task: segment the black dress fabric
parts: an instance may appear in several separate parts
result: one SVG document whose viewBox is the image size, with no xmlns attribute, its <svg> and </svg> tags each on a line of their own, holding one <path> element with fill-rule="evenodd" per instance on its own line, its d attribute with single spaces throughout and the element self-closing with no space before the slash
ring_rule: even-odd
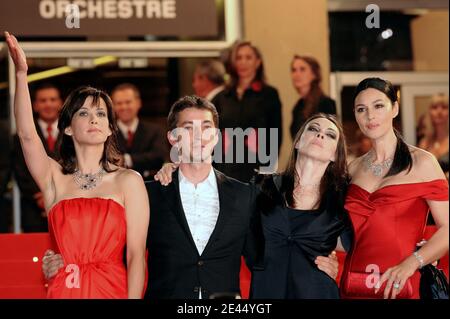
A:
<svg viewBox="0 0 450 319">
<path fill-rule="evenodd" d="M 277 189 L 271 178 L 263 183 L 272 183 L 272 188 L 276 192 L 271 194 L 269 198 L 264 185 L 258 199 L 264 208 L 260 209 L 260 222 L 264 244 L 263 253 L 259 252 L 260 264 L 252 268 L 251 298 L 256 299 L 339 299 L 339 290 L 335 280 L 319 269 L 315 263 L 316 256 L 327 256 L 335 249 L 339 236 L 346 250 L 351 246 L 352 229 L 350 220 L 343 210 L 342 201 L 336 197 L 337 194 L 331 191 L 327 193 L 326 198 L 317 210 L 299 210 L 291 208 L 279 201 L 283 196 Z M 276 180 L 281 176 L 274 176 Z M 261 241 L 261 237 L 254 240 Z"/>
</svg>

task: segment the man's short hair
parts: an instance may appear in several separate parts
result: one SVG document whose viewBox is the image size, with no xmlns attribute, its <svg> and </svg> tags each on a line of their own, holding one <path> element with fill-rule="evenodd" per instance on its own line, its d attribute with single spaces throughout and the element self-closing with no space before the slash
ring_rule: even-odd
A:
<svg viewBox="0 0 450 319">
<path fill-rule="evenodd" d="M 215 106 L 212 103 L 205 99 L 195 95 L 185 96 L 181 98 L 173 104 L 171 108 L 167 120 L 169 132 L 177 128 L 179 113 L 184 110 L 188 108 L 194 108 L 202 110 L 206 110 L 212 113 L 213 121 L 216 128 L 220 127 L 219 126 L 219 116 Z"/>
<path fill-rule="evenodd" d="M 219 86 L 224 84 L 225 82 L 225 67 L 220 61 L 212 59 L 208 59 L 210 60 L 204 60 L 198 63 L 196 67 L 196 72 L 207 77 L 209 81 Z"/>
<path fill-rule="evenodd" d="M 136 98 L 140 99 L 140 92 L 136 85 L 129 83 L 123 83 L 114 87 L 111 93 L 111 98 L 115 92 L 119 91 L 128 90 L 128 89 L 132 90 Z"/>
<path fill-rule="evenodd" d="M 61 92 L 59 88 L 54 84 L 49 82 L 45 82 L 36 86 L 32 92 L 32 101 L 35 101 L 37 94 L 39 91 L 49 89 L 55 89 L 58 93 L 60 99 L 62 99 Z"/>
</svg>

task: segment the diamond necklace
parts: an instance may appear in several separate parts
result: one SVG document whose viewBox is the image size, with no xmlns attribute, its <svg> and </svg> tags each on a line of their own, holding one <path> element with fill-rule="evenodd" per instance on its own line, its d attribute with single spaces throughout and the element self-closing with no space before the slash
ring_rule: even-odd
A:
<svg viewBox="0 0 450 319">
<path fill-rule="evenodd" d="M 73 178 L 75 182 L 79 187 L 82 190 L 90 190 L 94 188 L 101 182 L 103 175 L 105 175 L 106 171 L 105 171 L 102 166 L 98 172 L 90 174 L 82 174 L 80 170 L 77 169 L 73 174 Z"/>
<path fill-rule="evenodd" d="M 373 153 L 373 151 L 371 151 L 365 155 L 364 160 L 364 165 L 366 170 L 370 170 L 374 176 L 381 176 L 383 172 L 384 169 L 389 169 L 391 166 L 393 162 L 393 158 L 388 158 L 383 161 L 380 163 L 374 163 L 375 159 L 375 157 Z"/>
</svg>

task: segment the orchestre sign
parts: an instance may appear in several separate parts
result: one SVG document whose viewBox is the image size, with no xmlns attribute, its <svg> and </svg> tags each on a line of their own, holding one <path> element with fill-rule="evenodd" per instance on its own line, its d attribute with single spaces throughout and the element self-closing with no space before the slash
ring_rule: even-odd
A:
<svg viewBox="0 0 450 319">
<path fill-rule="evenodd" d="M 192 36 L 217 36 L 218 30 L 217 14 L 215 1 L 211 0 L 16 0 L 12 1 L 0 1 L 0 29 L 9 31 L 17 35 L 36 36 L 86 36 L 90 35 L 121 36 L 125 35 L 134 36 L 150 35 L 157 36 L 183 37 Z"/>
</svg>

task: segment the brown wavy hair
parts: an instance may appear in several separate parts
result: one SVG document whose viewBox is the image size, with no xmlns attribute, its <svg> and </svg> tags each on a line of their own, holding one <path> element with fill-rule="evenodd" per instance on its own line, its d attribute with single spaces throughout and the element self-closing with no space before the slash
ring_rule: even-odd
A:
<svg viewBox="0 0 450 319">
<path fill-rule="evenodd" d="M 236 41 L 231 48 L 230 58 L 229 65 L 229 70 L 230 76 L 229 87 L 236 87 L 239 81 L 239 77 L 237 73 L 235 65 L 237 57 L 237 53 L 240 48 L 246 46 L 250 47 L 256 56 L 260 61 L 260 65 L 256 71 L 255 77 L 254 77 L 253 81 L 258 81 L 262 83 L 262 84 L 266 84 L 266 78 L 265 74 L 262 54 L 260 50 L 249 41 Z"/>
<path fill-rule="evenodd" d="M 296 163 L 299 155 L 298 151 L 295 147 L 309 123 L 315 119 L 322 118 L 329 120 L 338 128 L 339 136 L 336 152 L 336 158 L 334 162 L 330 162 L 320 182 L 320 198 L 323 199 L 327 190 L 345 191 L 349 176 L 347 168 L 347 148 L 344 134 L 342 126 L 334 115 L 321 113 L 318 113 L 307 119 L 307 120 L 299 130 L 296 135 L 291 150 L 291 154 L 286 168 L 282 175 L 282 190 L 289 205 L 293 206 L 294 202 L 293 197 L 293 192 L 297 175 L 296 167 Z"/>
<path fill-rule="evenodd" d="M 117 170 L 110 167 L 110 163 L 121 167 L 123 164 L 122 156 L 118 150 L 118 144 L 117 139 L 118 129 L 112 107 L 113 104 L 110 98 L 105 92 L 95 88 L 87 86 L 83 86 L 71 92 L 65 101 L 59 116 L 58 127 L 60 133 L 57 142 L 57 150 L 59 154 L 59 163 L 61 164 L 63 174 L 73 174 L 77 168 L 77 162 L 76 153 L 72 137 L 68 135 L 64 134 L 65 129 L 70 126 L 74 115 L 83 105 L 85 101 L 88 97 L 92 97 L 93 101 L 93 105 L 99 105 L 100 99 L 105 102 L 107 110 L 107 115 L 109 123 L 109 127 L 112 133 L 107 139 L 104 144 L 104 148 L 100 163 L 105 171 L 110 172 Z"/>
<path fill-rule="evenodd" d="M 304 118 L 308 118 L 312 114 L 316 113 L 320 99 L 323 94 L 323 91 L 321 87 L 322 78 L 321 71 L 321 67 L 319 63 L 315 58 L 308 56 L 294 55 L 291 64 L 291 71 L 296 60 L 302 60 L 309 65 L 310 68 L 315 77 L 310 85 L 310 90 L 307 95 L 303 97 L 305 101 L 305 106 L 302 111 Z"/>
</svg>

